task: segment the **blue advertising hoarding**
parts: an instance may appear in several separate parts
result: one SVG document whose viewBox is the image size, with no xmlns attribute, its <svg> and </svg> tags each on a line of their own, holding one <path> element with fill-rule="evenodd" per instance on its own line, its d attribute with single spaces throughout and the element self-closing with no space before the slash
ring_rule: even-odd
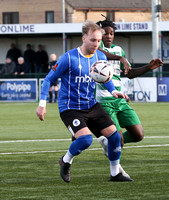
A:
<svg viewBox="0 0 169 200">
<path fill-rule="evenodd" d="M 164 77 L 162 78 L 158 78 L 157 81 L 157 100 L 161 102 L 169 102 L 169 77 Z"/>
<path fill-rule="evenodd" d="M 0 79 L 0 100 L 1 102 L 6 101 L 22 101 L 31 102 L 36 101 L 38 100 L 37 83 L 37 79 Z"/>
</svg>

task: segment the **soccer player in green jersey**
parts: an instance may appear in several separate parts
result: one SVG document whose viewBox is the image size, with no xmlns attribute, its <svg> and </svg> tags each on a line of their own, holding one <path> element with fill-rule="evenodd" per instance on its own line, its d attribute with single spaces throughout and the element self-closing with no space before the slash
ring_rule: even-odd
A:
<svg viewBox="0 0 169 200">
<path fill-rule="evenodd" d="M 135 111 L 128 104 L 125 99 L 119 99 L 112 97 L 106 89 L 103 84 L 97 83 L 96 90 L 96 99 L 100 102 L 102 106 L 105 110 L 111 117 L 115 123 L 118 131 L 119 131 L 122 137 L 122 145 L 125 143 L 136 142 L 141 141 L 144 137 L 144 133 L 143 128 L 139 119 Z M 114 33 L 116 29 L 115 25 L 113 22 L 106 18 L 106 20 L 97 22 L 98 25 L 104 29 L 105 33 L 102 38 L 102 42 L 101 43 L 100 48 L 105 51 L 116 55 L 125 57 L 125 53 L 123 49 L 119 46 L 112 44 L 114 37 Z M 131 79 L 140 76 L 145 73 L 156 68 L 160 67 L 164 63 L 159 59 L 153 59 L 150 63 L 142 67 L 133 69 L 131 68 L 126 76 Z M 111 60 L 112 65 L 114 69 L 114 74 L 113 78 L 112 78 L 117 91 L 121 91 L 121 81 L 120 74 L 123 70 L 124 73 L 124 65 L 118 60 Z M 98 142 L 102 145 L 105 155 L 107 155 L 107 138 L 98 134 L 97 136 Z M 125 128 L 126 130 L 123 134 L 121 128 Z"/>
</svg>

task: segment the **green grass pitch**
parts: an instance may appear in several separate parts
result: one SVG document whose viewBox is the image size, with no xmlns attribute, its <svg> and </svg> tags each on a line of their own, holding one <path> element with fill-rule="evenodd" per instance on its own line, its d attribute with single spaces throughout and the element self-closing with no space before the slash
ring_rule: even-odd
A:
<svg viewBox="0 0 169 200">
<path fill-rule="evenodd" d="M 122 151 L 121 164 L 126 171 L 134 180 L 134 182 L 122 183 L 109 182 L 110 173 L 108 160 L 103 154 L 100 146 L 95 139 L 90 148 L 75 158 L 71 168 L 71 183 L 65 183 L 60 177 L 60 169 L 58 161 L 61 156 L 64 155 L 71 142 L 70 138 L 70 134 L 60 119 L 56 104 L 47 104 L 47 113 L 44 123 L 37 118 L 35 113 L 38 103 L 0 103 L 0 200 L 70 200 L 165 200 L 169 199 L 169 103 L 129 103 L 136 111 L 142 123 L 145 133 L 145 137 L 143 141 L 136 143 L 126 144 Z"/>
</svg>

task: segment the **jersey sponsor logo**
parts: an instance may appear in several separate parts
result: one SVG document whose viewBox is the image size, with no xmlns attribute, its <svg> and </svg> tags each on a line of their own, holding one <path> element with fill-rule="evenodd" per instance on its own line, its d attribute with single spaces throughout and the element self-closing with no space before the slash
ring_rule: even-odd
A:
<svg viewBox="0 0 169 200">
<path fill-rule="evenodd" d="M 77 76 L 75 77 L 75 81 L 76 83 L 81 82 L 79 83 L 84 82 L 88 82 L 86 83 L 91 82 L 95 81 L 89 76 L 85 74 L 85 76 Z"/>
<path fill-rule="evenodd" d="M 73 122 L 73 126 L 77 127 L 78 126 L 80 125 L 80 121 L 78 119 L 74 119 Z"/>
<path fill-rule="evenodd" d="M 53 71 L 56 71 L 57 66 L 59 65 L 57 64 L 55 64 L 53 68 L 52 67 Z"/>
</svg>

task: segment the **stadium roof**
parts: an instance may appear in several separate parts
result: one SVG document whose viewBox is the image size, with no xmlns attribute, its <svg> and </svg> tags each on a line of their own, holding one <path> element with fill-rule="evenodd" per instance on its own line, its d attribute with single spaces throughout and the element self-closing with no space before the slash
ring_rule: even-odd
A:
<svg viewBox="0 0 169 200">
<path fill-rule="evenodd" d="M 151 10 L 151 0 L 98 0 L 94 1 L 88 0 L 66 0 L 67 3 L 76 10 L 87 10 L 85 9 L 94 10 L 101 10 L 105 9 L 112 10 L 137 10 L 146 11 Z M 169 10 L 169 0 L 161 0 L 162 10 L 162 11 Z"/>
</svg>

